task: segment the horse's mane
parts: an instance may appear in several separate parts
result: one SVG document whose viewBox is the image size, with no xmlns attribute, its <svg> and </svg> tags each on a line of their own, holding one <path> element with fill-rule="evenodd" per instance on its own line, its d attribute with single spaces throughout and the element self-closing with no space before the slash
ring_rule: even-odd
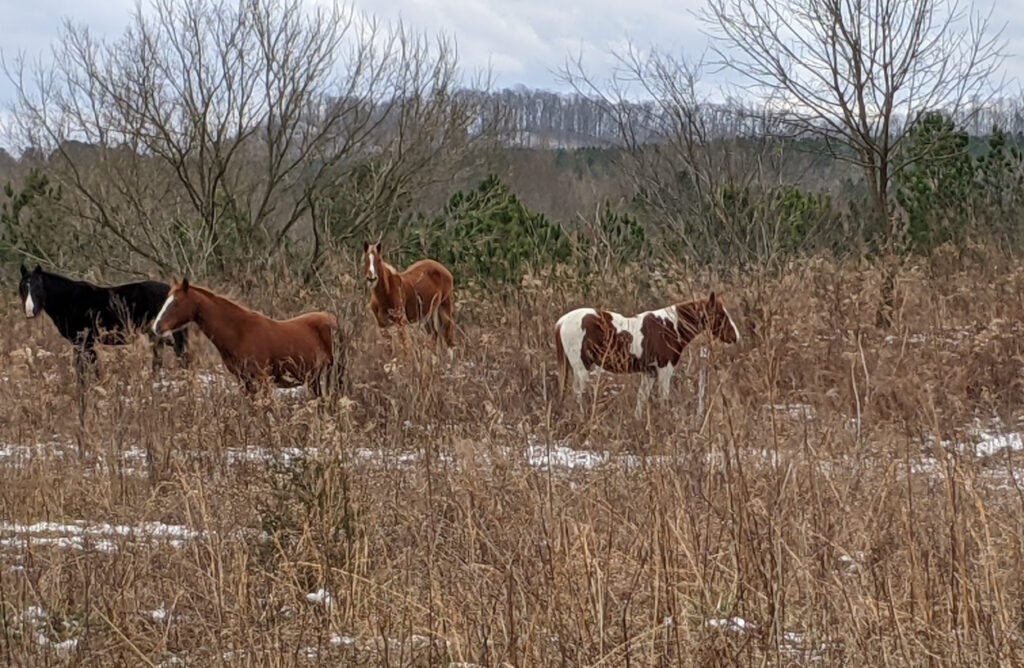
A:
<svg viewBox="0 0 1024 668">
<path fill-rule="evenodd" d="M 40 275 L 44 277 L 44 279 L 55 279 L 66 284 L 76 285 L 91 288 L 98 288 L 102 289 L 108 286 L 98 285 L 86 280 L 61 274 L 41 268 L 40 271 Z"/>
<path fill-rule="evenodd" d="M 226 303 L 244 312 L 258 315 L 262 314 L 240 303 L 233 298 L 223 294 L 217 293 L 207 288 L 191 284 L 187 287 L 189 291 L 196 291 L 205 296 L 214 298 L 215 300 Z"/>
</svg>

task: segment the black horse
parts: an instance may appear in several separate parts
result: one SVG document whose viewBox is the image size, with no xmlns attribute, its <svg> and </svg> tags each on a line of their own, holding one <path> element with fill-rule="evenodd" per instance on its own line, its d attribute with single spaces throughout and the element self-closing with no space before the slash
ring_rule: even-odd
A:
<svg viewBox="0 0 1024 668">
<path fill-rule="evenodd" d="M 19 292 L 27 318 L 33 318 L 43 310 L 49 315 L 61 335 L 74 345 L 75 365 L 81 379 L 84 371 L 96 365 L 95 344 L 122 345 L 130 343 L 139 332 L 146 331 L 153 345 L 153 370 L 161 367 L 161 353 L 167 341 L 151 334 L 150 325 L 161 309 L 170 290 L 169 284 L 153 281 L 145 281 L 110 287 L 101 287 L 82 281 L 77 281 L 44 271 L 38 265 L 30 272 L 22 264 Z M 174 351 L 182 367 L 188 367 L 187 331 L 180 331 L 173 334 Z"/>
</svg>

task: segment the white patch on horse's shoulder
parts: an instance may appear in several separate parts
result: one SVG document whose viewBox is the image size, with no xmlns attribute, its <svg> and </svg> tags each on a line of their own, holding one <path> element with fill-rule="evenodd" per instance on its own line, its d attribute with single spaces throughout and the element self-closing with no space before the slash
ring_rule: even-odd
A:
<svg viewBox="0 0 1024 668">
<path fill-rule="evenodd" d="M 26 317 L 32 318 L 36 315 L 35 310 L 35 305 L 30 290 L 26 297 L 25 301 L 24 306 Z"/>
<path fill-rule="evenodd" d="M 158 329 L 159 324 L 168 309 L 172 303 L 174 298 L 173 294 L 169 294 L 164 304 L 154 320 L 152 326 L 153 333 L 159 336 L 161 335 Z"/>
<path fill-rule="evenodd" d="M 740 334 L 737 326 L 734 320 L 733 320 L 725 307 L 723 307 L 723 311 L 733 329 L 736 339 L 737 344 L 740 340 Z"/>
</svg>

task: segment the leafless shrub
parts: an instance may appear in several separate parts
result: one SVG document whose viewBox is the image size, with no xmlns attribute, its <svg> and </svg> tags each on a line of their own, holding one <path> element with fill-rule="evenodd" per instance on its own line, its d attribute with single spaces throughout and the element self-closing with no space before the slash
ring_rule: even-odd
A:
<svg viewBox="0 0 1024 668">
<path fill-rule="evenodd" d="M 397 209 L 396 202 L 413 198 L 425 185 L 446 179 L 474 142 L 488 136 L 489 127 L 480 127 L 476 96 L 461 93 L 462 79 L 452 41 L 419 34 L 401 25 L 387 25 L 338 3 L 310 10 L 298 0 L 265 0 L 240 4 L 219 0 L 155 1 L 145 10 L 140 7 L 120 39 L 109 43 L 96 40 L 87 28 L 67 22 L 54 47 L 54 61 L 31 66 L 19 57 L 4 64 L 16 88 L 14 136 L 22 146 L 46 152 L 49 167 L 72 196 L 66 199 L 69 222 L 91 236 L 98 256 L 112 248 L 156 267 L 194 272 L 251 262 L 253 258 L 228 255 L 257 251 L 264 260 L 302 229 L 299 239 L 316 236 L 310 265 L 320 261 L 325 201 L 339 200 L 338 190 L 351 191 L 329 232 L 342 238 Z"/>
</svg>

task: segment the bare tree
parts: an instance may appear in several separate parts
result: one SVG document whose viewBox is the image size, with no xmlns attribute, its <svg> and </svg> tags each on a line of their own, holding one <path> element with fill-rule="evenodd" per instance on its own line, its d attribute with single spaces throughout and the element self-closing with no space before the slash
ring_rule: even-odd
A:
<svg viewBox="0 0 1024 668">
<path fill-rule="evenodd" d="M 617 64 L 608 80 L 599 82 L 589 75 L 580 57 L 568 62 L 561 75 L 579 94 L 597 102 L 601 114 L 615 124 L 622 148 L 621 168 L 630 181 L 645 214 L 644 221 L 663 234 L 671 231 L 692 259 L 766 261 L 776 254 L 782 233 L 778 222 L 757 198 L 746 196 L 779 185 L 783 167 L 783 144 L 776 139 L 780 131 L 773 116 L 765 111 L 747 108 L 735 101 L 714 104 L 702 83 L 704 65 L 656 50 L 642 51 L 632 45 L 614 54 Z"/>
<path fill-rule="evenodd" d="M 751 82 L 751 90 L 773 104 L 776 113 L 795 131 L 821 139 L 835 157 L 850 161 L 864 171 L 873 209 L 880 224 L 888 220 L 889 194 L 894 177 L 911 163 L 928 157 L 897 151 L 923 112 L 939 110 L 954 116 L 976 112 L 995 88 L 992 83 L 1004 59 L 1004 44 L 998 32 L 992 33 L 990 16 L 964 9 L 958 0 L 709 0 L 701 18 L 713 31 L 715 49 L 724 63 Z"/>
<path fill-rule="evenodd" d="M 315 206 L 356 171 L 374 176 L 365 200 L 382 207 L 433 178 L 445 178 L 445 170 L 483 133 L 473 130 L 477 99 L 458 95 L 461 82 L 454 45 L 447 39 L 417 34 L 400 25 L 385 25 L 341 3 L 309 10 L 301 0 L 153 0 L 147 10 L 138 7 L 120 40 L 110 43 L 94 40 L 87 27 L 66 23 L 53 49 L 54 61 L 30 67 L 22 56 L 3 65 L 19 94 L 12 110 L 19 142 L 50 152 L 49 167 L 68 193 L 69 215 L 82 229 L 159 266 L 194 271 L 210 263 L 222 267 L 228 249 L 243 243 L 259 248 L 264 258 L 297 232 L 317 236 Z"/>
</svg>

